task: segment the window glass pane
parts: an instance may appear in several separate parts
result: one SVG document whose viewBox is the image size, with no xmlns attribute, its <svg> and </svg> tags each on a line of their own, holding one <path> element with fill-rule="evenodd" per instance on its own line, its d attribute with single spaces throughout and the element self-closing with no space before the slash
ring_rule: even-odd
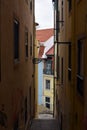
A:
<svg viewBox="0 0 87 130">
<path fill-rule="evenodd" d="M 30 35 L 30 56 L 32 56 L 32 35 Z"/>
<path fill-rule="evenodd" d="M 62 71 L 64 71 L 63 68 L 63 58 L 61 58 L 61 83 L 63 83 L 63 76 L 64 72 Z"/>
<path fill-rule="evenodd" d="M 78 48 L 77 53 L 78 51 L 77 56 L 77 90 L 82 97 L 84 93 L 84 77 L 83 79 L 84 75 L 84 40 L 78 40 L 77 50 Z"/>
<path fill-rule="evenodd" d="M 18 59 L 19 57 L 19 22 L 16 20 L 14 20 L 14 59 Z"/>
<path fill-rule="evenodd" d="M 28 31 L 29 30 L 25 29 L 25 54 L 27 58 L 28 56 Z"/>
<path fill-rule="evenodd" d="M 49 97 L 45 97 L 45 101 L 50 103 L 50 98 Z"/>
<path fill-rule="evenodd" d="M 46 107 L 50 109 L 50 104 L 46 103 Z"/>
<path fill-rule="evenodd" d="M 50 80 L 46 80 L 46 89 L 50 89 Z"/>
</svg>

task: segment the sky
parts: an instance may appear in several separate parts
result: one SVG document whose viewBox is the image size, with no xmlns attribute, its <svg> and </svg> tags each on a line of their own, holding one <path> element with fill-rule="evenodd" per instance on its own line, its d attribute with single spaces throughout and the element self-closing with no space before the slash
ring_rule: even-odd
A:
<svg viewBox="0 0 87 130">
<path fill-rule="evenodd" d="M 35 22 L 37 22 L 39 24 L 38 29 L 53 28 L 53 9 L 52 0 L 35 0 Z"/>
</svg>

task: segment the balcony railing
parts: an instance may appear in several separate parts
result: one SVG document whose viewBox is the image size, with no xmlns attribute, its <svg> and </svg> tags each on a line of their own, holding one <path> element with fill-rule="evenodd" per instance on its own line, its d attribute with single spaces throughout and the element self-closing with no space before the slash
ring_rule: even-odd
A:
<svg viewBox="0 0 87 130">
<path fill-rule="evenodd" d="M 43 74 L 49 75 L 53 75 L 54 73 L 54 71 L 53 70 L 43 69 Z"/>
</svg>

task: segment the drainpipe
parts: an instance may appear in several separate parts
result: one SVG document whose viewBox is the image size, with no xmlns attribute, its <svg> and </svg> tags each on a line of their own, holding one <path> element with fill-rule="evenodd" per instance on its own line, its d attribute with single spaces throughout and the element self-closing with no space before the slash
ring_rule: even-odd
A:
<svg viewBox="0 0 87 130">
<path fill-rule="evenodd" d="M 54 100 L 53 106 L 54 110 L 53 115 L 55 117 L 56 112 L 55 114 L 56 108 L 56 87 L 55 82 L 56 84 L 56 78 L 58 81 L 58 74 L 59 73 L 55 74 L 56 66 L 57 68 L 56 63 L 57 62 L 55 53 L 57 52 L 57 59 L 58 57 L 58 42 L 57 44 L 58 40 L 58 34 L 59 26 L 59 21 L 58 23 L 59 19 L 58 4 L 58 0 L 52 0 L 54 9 L 54 83 L 53 81 L 54 85 L 54 98 L 53 102 Z M 56 47 L 57 45 L 57 49 L 56 51 Z"/>
</svg>

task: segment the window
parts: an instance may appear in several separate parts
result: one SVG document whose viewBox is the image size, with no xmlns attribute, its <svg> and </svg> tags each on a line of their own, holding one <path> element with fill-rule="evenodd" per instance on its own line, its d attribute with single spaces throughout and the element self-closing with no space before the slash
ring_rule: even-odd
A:
<svg viewBox="0 0 87 130">
<path fill-rule="evenodd" d="M 69 13 L 71 11 L 72 7 L 72 0 L 68 0 L 68 1 Z"/>
<path fill-rule="evenodd" d="M 46 89 L 50 89 L 50 80 L 46 80 Z"/>
<path fill-rule="evenodd" d="M 14 59 L 17 59 L 18 61 L 19 57 L 19 23 L 15 18 L 14 21 Z"/>
<path fill-rule="evenodd" d="M 63 58 L 61 58 L 61 82 L 63 85 L 63 71 L 64 73 L 63 66 Z"/>
<path fill-rule="evenodd" d="M 78 40 L 78 45 L 77 46 L 78 50 L 76 51 L 78 51 L 77 58 L 77 89 L 80 95 L 83 96 L 84 85 L 83 82 L 84 68 L 84 45 L 83 40 Z"/>
<path fill-rule="evenodd" d="M 52 68 L 52 61 L 50 60 L 49 59 L 46 63 L 46 74 L 51 74 Z"/>
<path fill-rule="evenodd" d="M 46 103 L 46 107 L 50 109 L 50 104 Z"/>
<path fill-rule="evenodd" d="M 61 5 L 61 15 L 62 25 L 63 27 L 63 0 L 62 0 Z"/>
<path fill-rule="evenodd" d="M 32 12 L 32 0 L 30 0 L 30 9 Z"/>
<path fill-rule="evenodd" d="M 49 97 L 45 97 L 45 102 L 49 102 L 50 104 L 50 98 Z"/>
<path fill-rule="evenodd" d="M 30 35 L 30 56 L 32 56 L 32 35 Z"/>
<path fill-rule="evenodd" d="M 28 57 L 28 30 L 26 28 L 25 33 L 25 56 Z"/>
<path fill-rule="evenodd" d="M 56 62 L 56 67 L 57 77 L 57 81 L 60 77 L 60 57 L 58 55 L 58 43 L 57 45 L 57 49 Z"/>
<path fill-rule="evenodd" d="M 58 41 L 58 37 L 59 29 L 59 21 L 58 23 L 59 19 L 59 10 L 58 13 L 56 15 L 56 21 L 55 34 L 55 40 Z"/>
<path fill-rule="evenodd" d="M 45 106 L 50 109 L 50 97 L 45 97 Z"/>
<path fill-rule="evenodd" d="M 29 114 L 31 119 L 31 112 L 32 114 L 31 108 L 32 110 L 31 106 L 32 102 L 31 101 L 32 94 L 31 93 L 31 85 L 29 88 L 29 104 L 28 102 L 29 106 Z"/>
<path fill-rule="evenodd" d="M 69 44 L 68 51 L 68 79 L 71 80 L 71 44 Z"/>
<path fill-rule="evenodd" d="M 25 125 L 27 121 L 27 96 L 25 99 Z"/>
</svg>

